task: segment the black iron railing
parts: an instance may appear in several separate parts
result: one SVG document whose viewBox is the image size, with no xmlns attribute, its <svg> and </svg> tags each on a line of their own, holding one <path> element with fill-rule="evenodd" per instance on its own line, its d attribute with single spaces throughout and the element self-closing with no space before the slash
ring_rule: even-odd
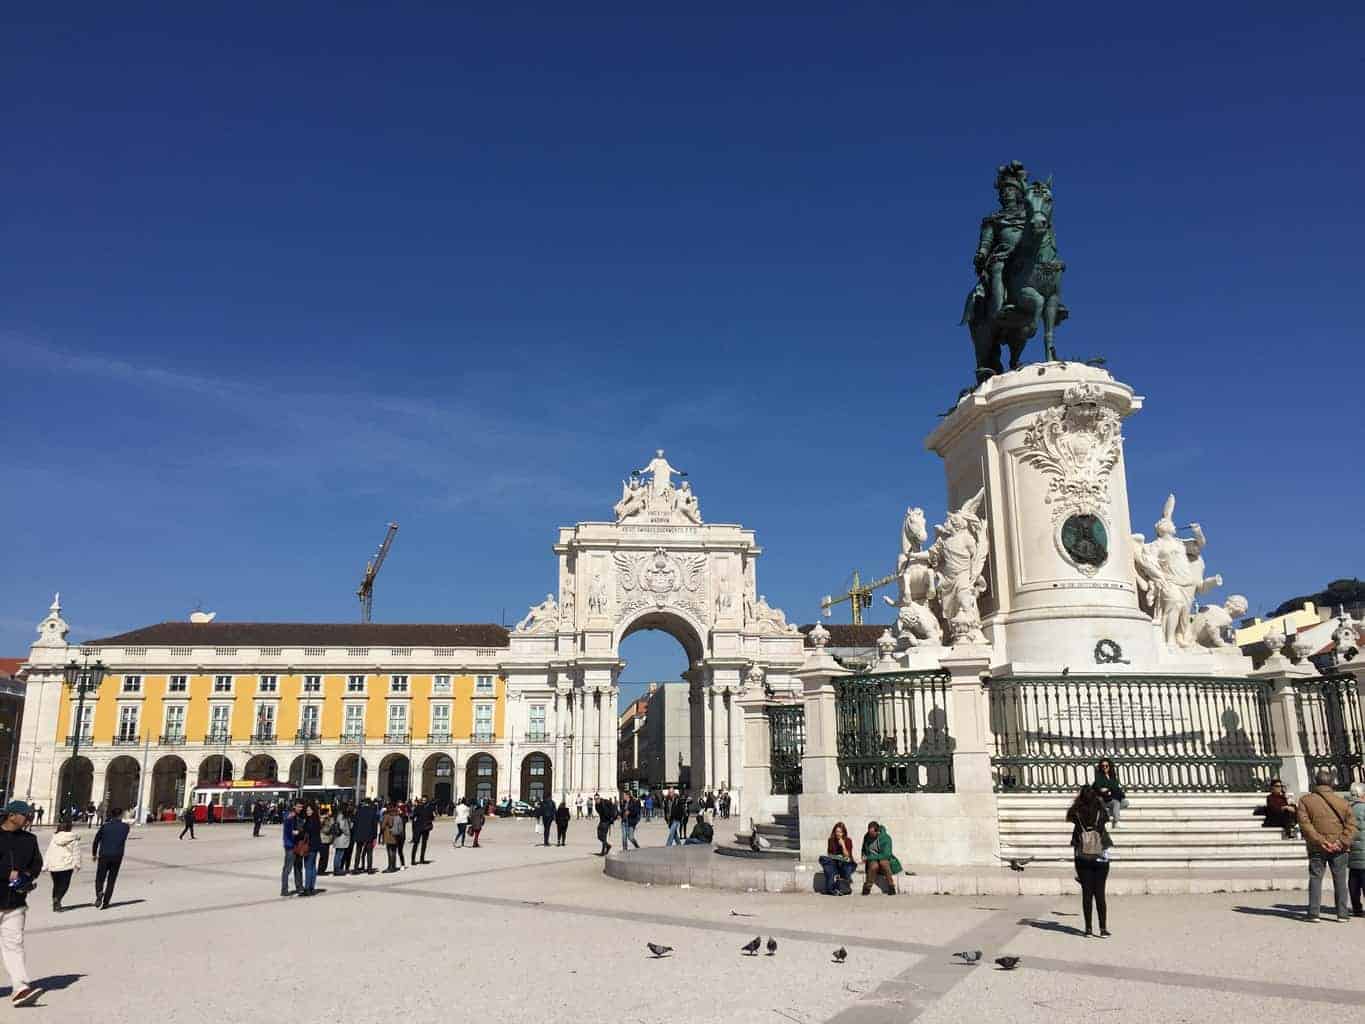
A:
<svg viewBox="0 0 1365 1024">
<path fill-rule="evenodd" d="M 186 742 L 186 738 L 184 733 L 179 731 L 175 731 L 161 735 L 158 742 L 160 746 L 183 746 Z"/>
<path fill-rule="evenodd" d="M 1270 725 L 1271 684 L 1254 679 L 1163 676 L 1048 676 L 998 680 L 989 684 L 995 787 L 998 792 L 1072 792 L 1093 780 L 1096 762 L 1105 757 L 1113 762 L 1125 791 L 1176 792 L 1264 792 L 1281 767 Z"/>
<path fill-rule="evenodd" d="M 1310 776 L 1320 768 L 1329 768 L 1334 772 L 1337 788 L 1344 788 L 1354 781 L 1365 781 L 1365 726 L 1362 722 L 1361 700 L 1357 682 L 1352 675 L 1342 674 L 1294 681 L 1294 693 L 1299 741 Z"/>
<path fill-rule="evenodd" d="M 800 705 L 774 705 L 766 707 L 770 736 L 770 758 L 771 792 L 775 795 L 795 795 L 802 793 L 802 761 L 805 743 L 805 716 L 804 707 Z"/>
<path fill-rule="evenodd" d="M 946 670 L 845 676 L 835 679 L 838 766 L 841 792 L 953 792 L 953 740 L 949 733 L 947 712 L 952 680 Z"/>
</svg>

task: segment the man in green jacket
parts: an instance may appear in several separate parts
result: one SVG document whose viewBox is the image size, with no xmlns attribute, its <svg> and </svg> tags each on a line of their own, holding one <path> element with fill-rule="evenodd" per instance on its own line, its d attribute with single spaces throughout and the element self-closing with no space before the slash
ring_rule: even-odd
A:
<svg viewBox="0 0 1365 1024">
<path fill-rule="evenodd" d="M 902 872 L 902 865 L 893 853 L 891 836 L 875 821 L 871 821 L 868 826 L 861 849 L 865 867 L 865 879 L 862 891 L 862 895 L 869 895 L 873 884 L 879 875 L 885 875 L 888 895 L 896 895 L 894 876 Z"/>
</svg>

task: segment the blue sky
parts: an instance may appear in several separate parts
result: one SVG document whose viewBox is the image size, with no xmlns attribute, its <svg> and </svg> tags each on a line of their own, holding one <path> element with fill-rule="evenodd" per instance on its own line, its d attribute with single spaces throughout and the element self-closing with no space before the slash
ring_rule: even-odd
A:
<svg viewBox="0 0 1365 1024">
<path fill-rule="evenodd" d="M 1148 533 L 1168 489 L 1209 534 L 1208 563 L 1259 610 L 1360 570 L 1361 189 L 1362 15 L 1266 5 L 1119 8 L 1007 5 L 905 13 L 883 4 L 735 16 L 731 5 L 666 17 L 603 7 L 569 15 L 525 7 L 497 18 L 408 3 L 376 9 L 245 4 L 189 11 L 180 5 L 9 10 L 0 42 L 6 158 L 0 162 L 0 355 L 6 379 L 1 530 L 11 550 L 0 598 L 0 651 L 22 656 L 55 589 L 79 637 L 185 616 L 197 601 L 228 619 L 352 620 L 359 572 L 392 518 L 402 525 L 374 601 L 378 621 L 513 621 L 552 586 L 554 528 L 608 515 L 622 475 L 660 445 L 690 474 L 708 520 L 745 523 L 764 546 L 759 588 L 803 622 L 852 570 L 886 571 L 906 503 L 942 510 L 942 468 L 921 440 L 972 373 L 967 336 L 957 325 L 979 218 L 991 209 L 994 166 L 1014 157 L 1054 183 L 1070 320 L 1058 333 L 1063 355 L 1102 356 L 1149 401 L 1125 430 L 1134 528 Z M 673 677 L 686 666 L 671 639 L 631 638 L 629 678 Z"/>
</svg>

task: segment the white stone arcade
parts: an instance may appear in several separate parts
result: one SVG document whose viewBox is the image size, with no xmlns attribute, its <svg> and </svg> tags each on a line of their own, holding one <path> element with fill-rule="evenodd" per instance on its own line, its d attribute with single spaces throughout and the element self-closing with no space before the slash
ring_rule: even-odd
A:
<svg viewBox="0 0 1365 1024">
<path fill-rule="evenodd" d="M 767 704 L 799 701 L 800 686 L 793 674 L 802 665 L 804 636 L 756 588 L 757 561 L 761 553 L 753 532 L 738 525 L 705 523 L 691 485 L 660 451 L 624 481 L 612 522 L 584 522 L 560 529 L 553 549 L 557 559 L 558 590 L 530 610 L 513 631 L 502 668 L 507 681 L 508 719 L 518 731 L 529 729 L 529 704 L 545 703 L 553 709 L 554 762 L 563 768 L 555 787 L 569 793 L 615 790 L 617 778 L 618 683 L 625 664 L 620 655 L 620 643 L 636 631 L 656 628 L 673 636 L 685 650 L 690 667 L 683 675 L 690 688 L 692 789 L 730 789 L 738 815 L 758 815 L 787 808 L 787 798 L 769 796 Z"/>
</svg>

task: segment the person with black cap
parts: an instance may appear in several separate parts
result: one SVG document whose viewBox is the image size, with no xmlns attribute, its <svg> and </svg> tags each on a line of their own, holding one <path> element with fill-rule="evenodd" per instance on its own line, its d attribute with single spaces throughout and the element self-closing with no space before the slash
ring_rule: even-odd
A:
<svg viewBox="0 0 1365 1024">
<path fill-rule="evenodd" d="M 0 869 L 6 871 L 6 883 L 0 886 L 0 954 L 12 985 L 12 1005 L 26 1007 L 38 999 L 42 990 L 32 985 L 27 970 L 24 947 L 24 930 L 27 910 L 26 895 L 33 887 L 43 868 L 43 862 L 36 838 L 27 829 L 33 814 L 32 806 L 17 800 L 5 805 L 0 830 Z"/>
</svg>

